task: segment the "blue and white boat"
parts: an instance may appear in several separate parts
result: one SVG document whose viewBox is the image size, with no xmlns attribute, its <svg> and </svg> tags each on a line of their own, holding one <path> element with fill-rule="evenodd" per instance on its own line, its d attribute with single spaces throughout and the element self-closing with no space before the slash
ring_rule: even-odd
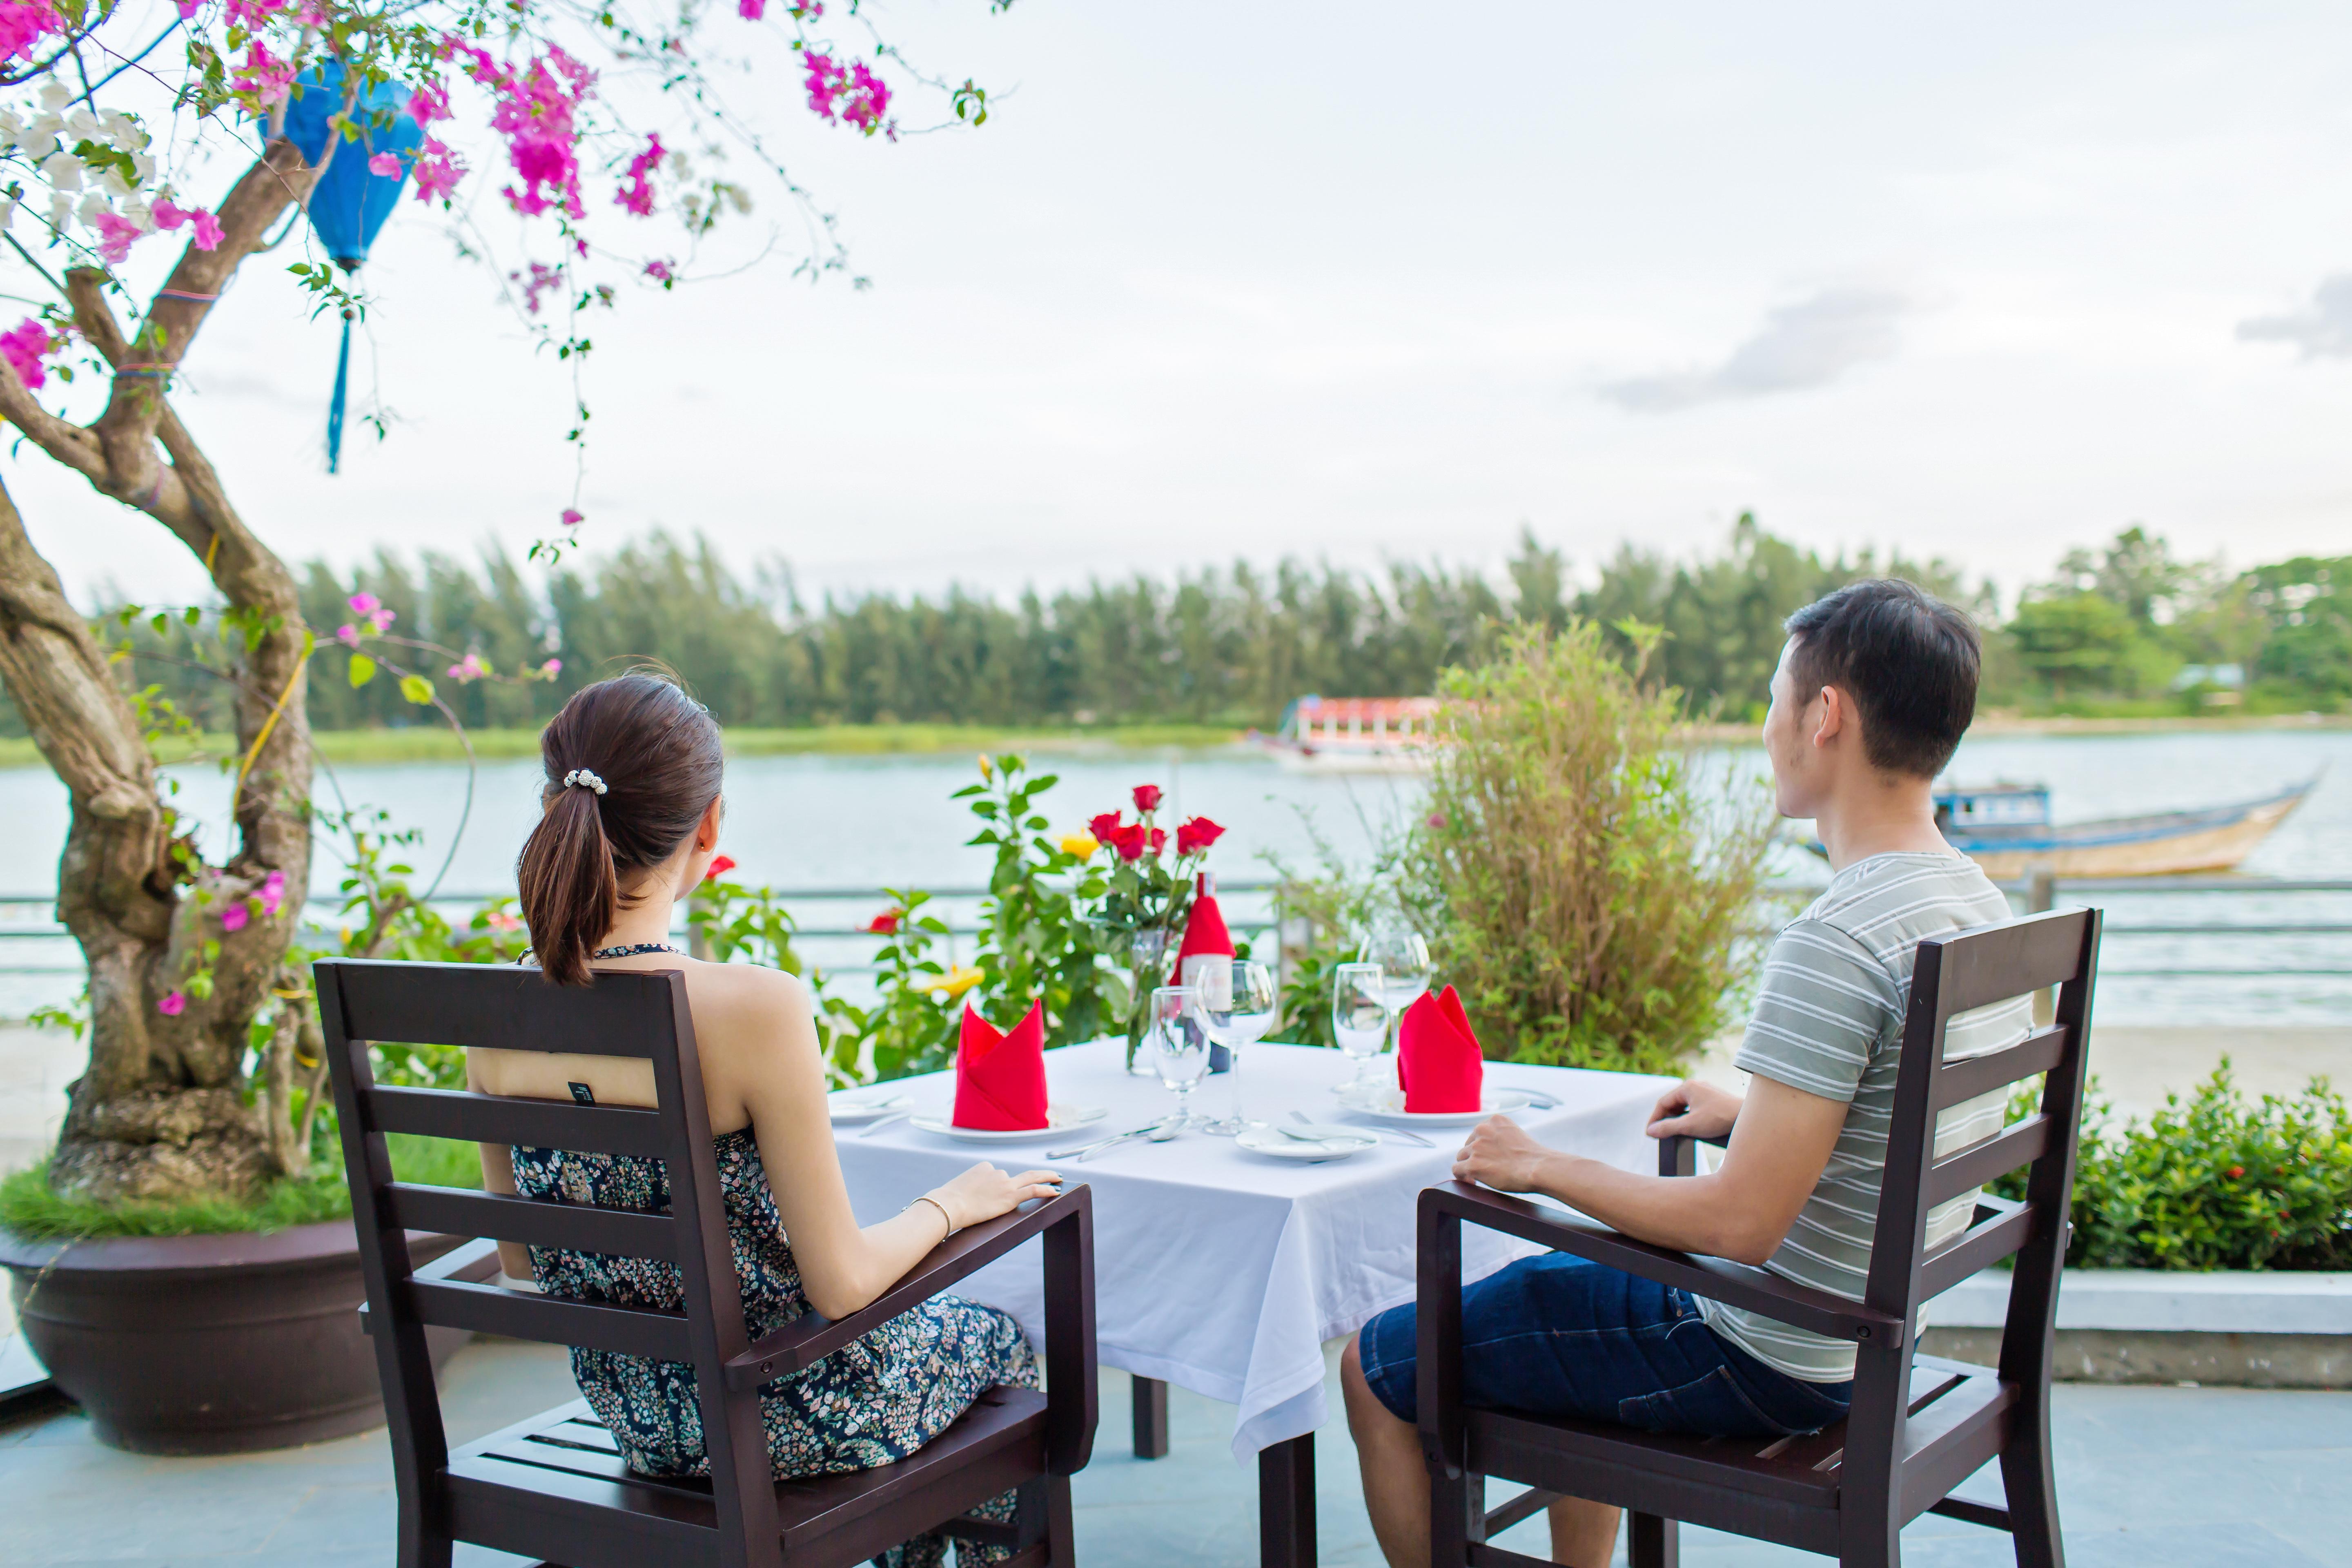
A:
<svg viewBox="0 0 2352 1568">
<path fill-rule="evenodd" d="M 2157 876 L 2232 869 L 2312 792 L 2317 778 L 2261 798 L 2207 807 L 2070 824 L 2053 822 L 2050 789 L 2040 784 L 1999 783 L 1977 787 L 1940 786 L 1935 795 L 1937 826 L 1954 847 L 1976 859 L 1995 880 L 2011 880 L 2042 869 L 2066 878 Z"/>
</svg>

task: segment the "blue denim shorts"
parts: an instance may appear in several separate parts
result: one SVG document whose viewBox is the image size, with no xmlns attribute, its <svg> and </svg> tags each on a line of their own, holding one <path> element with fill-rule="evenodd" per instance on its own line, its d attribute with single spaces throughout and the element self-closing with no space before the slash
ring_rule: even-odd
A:
<svg viewBox="0 0 2352 1568">
<path fill-rule="evenodd" d="M 1556 1253 L 1521 1260 L 1464 1289 L 1463 1397 L 1470 1405 L 1617 1424 L 1653 1433 L 1693 1436 L 1774 1436 L 1815 1431 L 1846 1416 L 1853 1384 L 1805 1382 L 1774 1369 L 1712 1332 L 1690 1294 L 1580 1258 Z M 1359 1356 L 1368 1384 L 1384 1406 L 1406 1422 L 1416 1419 L 1416 1310 L 1411 1303 L 1375 1316 L 1360 1333 Z"/>
</svg>

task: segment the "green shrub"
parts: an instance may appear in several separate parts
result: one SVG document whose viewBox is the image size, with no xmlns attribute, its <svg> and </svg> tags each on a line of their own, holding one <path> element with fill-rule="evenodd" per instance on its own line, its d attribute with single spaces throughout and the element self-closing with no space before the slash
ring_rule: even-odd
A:
<svg viewBox="0 0 2352 1568">
<path fill-rule="evenodd" d="M 278 1181 L 254 1204 L 243 1205 L 221 1199 L 102 1205 L 60 1197 L 47 1187 L 46 1162 L 0 1179 L 0 1228 L 29 1240 L 275 1232 L 292 1226 L 346 1218 L 351 1213 L 350 1196 L 338 1161 L 332 1173 Z M 401 1181 L 478 1189 L 481 1178 L 477 1145 L 396 1133 L 388 1135 L 394 1169 Z"/>
<path fill-rule="evenodd" d="M 1726 771 L 1710 781 L 1678 734 L 1684 701 L 1676 689 L 1643 685 L 1641 667 L 1658 633 L 1629 623 L 1618 628 L 1638 650 L 1633 668 L 1613 656 L 1596 624 L 1571 619 L 1557 636 L 1524 626 L 1508 632 L 1492 663 L 1447 672 L 1440 686 L 1447 742 L 1438 747 L 1426 812 L 1406 856 L 1406 893 L 1431 940 L 1440 978 L 1455 984 L 1490 1058 L 1639 1071 L 1670 1071 L 1727 1023 L 1748 966 L 1738 930 L 1753 900 L 1772 826 L 1767 802 L 1751 779 Z"/>
<path fill-rule="evenodd" d="M 2070 1266 L 2176 1269 L 2338 1269 L 2352 1268 L 2352 1113 L 2325 1079 L 2315 1079 L 2301 1098 L 2263 1095 L 2257 1103 L 2236 1089 L 2227 1058 L 2185 1103 L 2175 1094 L 2145 1121 L 2114 1125 L 2103 1103 L 2086 1108 L 2072 1210 L 2074 1231 L 2066 1260 Z M 2012 1101 L 2012 1121 L 2036 1108 L 2038 1086 Z M 2021 1196 L 2024 1173 L 2015 1173 L 1996 1186 L 2006 1196 Z"/>
</svg>

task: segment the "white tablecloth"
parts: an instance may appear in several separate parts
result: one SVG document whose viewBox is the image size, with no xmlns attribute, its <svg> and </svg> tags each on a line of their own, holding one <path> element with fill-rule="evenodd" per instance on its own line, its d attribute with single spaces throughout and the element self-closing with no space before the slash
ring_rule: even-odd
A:
<svg viewBox="0 0 2352 1568">
<path fill-rule="evenodd" d="M 1240 1406 L 1233 1444 L 1236 1458 L 1319 1428 L 1328 1417 L 1321 1346 L 1414 1295 L 1417 1192 L 1446 1177 L 1460 1131 L 1427 1131 L 1436 1150 L 1394 1142 L 1346 1160 L 1310 1164 L 1251 1154 L 1228 1139 L 1189 1133 L 1169 1143 L 1124 1143 L 1083 1163 L 1055 1162 L 1067 1178 L 1094 1187 L 1099 1362 Z M 1561 1102 L 1558 1110 L 1523 1111 L 1515 1118 L 1546 1143 L 1641 1172 L 1655 1170 L 1654 1144 L 1643 1132 L 1648 1109 L 1670 1080 L 1654 1077 L 1489 1063 L 1489 1084 L 1540 1089 Z M 1045 1165 L 1045 1152 L 1085 1142 L 1085 1133 L 983 1147 L 918 1130 L 901 1121 L 865 1135 L 841 1128 L 835 1137 L 859 1222 L 873 1224 L 981 1158 L 1013 1170 Z M 1111 1039 L 1053 1051 L 1046 1056 L 1050 1095 L 1057 1103 L 1108 1106 L 1096 1137 L 1147 1124 L 1171 1109 L 1173 1097 L 1155 1082 L 1122 1072 L 1123 1042 Z M 1261 1043 L 1244 1053 L 1245 1110 L 1268 1121 L 1299 1109 L 1319 1120 L 1348 1121 L 1330 1091 L 1353 1068 L 1338 1051 Z M 1035 1242 L 962 1281 L 956 1292 L 1010 1311 L 1043 1348 L 1042 1280 Z M 1480 1278 L 1535 1248 L 1472 1226 L 1465 1231 L 1465 1279 Z M 946 1118 L 953 1095 L 946 1073 L 904 1080 L 921 1113 Z M 1216 1076 L 1193 1093 L 1196 1110 L 1222 1116 L 1228 1102 L 1227 1079 Z"/>
</svg>

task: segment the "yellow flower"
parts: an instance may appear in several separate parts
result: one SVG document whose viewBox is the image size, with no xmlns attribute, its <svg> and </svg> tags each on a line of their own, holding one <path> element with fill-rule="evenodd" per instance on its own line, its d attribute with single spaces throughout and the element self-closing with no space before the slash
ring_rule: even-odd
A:
<svg viewBox="0 0 2352 1568">
<path fill-rule="evenodd" d="M 942 1000 L 953 1001 L 986 979 L 985 972 L 978 968 L 951 964 L 946 974 L 929 984 L 926 989 L 940 994 Z"/>
<path fill-rule="evenodd" d="M 991 758 L 984 752 L 978 755 L 979 769 L 983 781 L 992 780 L 992 765 Z"/>
<path fill-rule="evenodd" d="M 1099 848 L 1099 842 L 1089 833 L 1082 830 L 1064 837 L 1059 841 L 1059 847 L 1066 854 L 1081 860 L 1088 858 Z"/>
</svg>

